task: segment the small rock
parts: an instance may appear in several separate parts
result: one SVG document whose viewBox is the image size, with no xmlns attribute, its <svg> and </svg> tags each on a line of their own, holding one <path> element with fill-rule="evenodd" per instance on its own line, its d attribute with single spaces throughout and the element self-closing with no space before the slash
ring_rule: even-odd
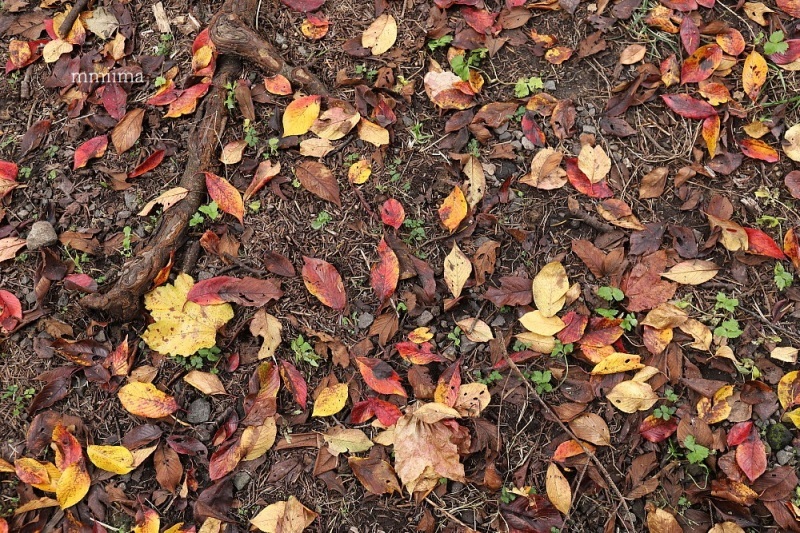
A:
<svg viewBox="0 0 800 533">
<path fill-rule="evenodd" d="M 139 203 L 138 199 L 138 195 L 134 192 L 129 190 L 125 190 L 123 194 L 124 203 L 127 209 L 132 211 L 134 210 L 138 210 Z"/>
<path fill-rule="evenodd" d="M 202 398 L 198 398 L 190 404 L 187 416 L 186 417 L 187 422 L 194 424 L 206 423 L 210 418 L 211 414 L 211 406 L 209 402 Z"/>
<path fill-rule="evenodd" d="M 775 450 L 778 450 L 783 448 L 792 442 L 792 433 L 783 423 L 776 423 L 776 424 L 769 426 L 766 432 L 766 440 L 770 447 Z"/>
<path fill-rule="evenodd" d="M 523 137 L 521 140 L 522 147 L 526 150 L 533 150 L 536 148 L 534 144 L 526 137 Z"/>
<path fill-rule="evenodd" d="M 499 315 L 489 324 L 493 327 L 500 327 L 505 326 L 506 322 L 505 318 L 503 316 Z"/>
<path fill-rule="evenodd" d="M 58 241 L 58 236 L 54 228 L 49 222 L 43 221 L 38 221 L 33 223 L 27 238 L 27 246 L 28 250 L 36 250 L 40 248 L 50 246 L 56 244 Z"/>
<path fill-rule="evenodd" d="M 460 347 L 460 353 L 465 354 L 472 352 L 478 344 L 474 342 L 463 336 L 462 335 Z"/>
<path fill-rule="evenodd" d="M 595 134 L 597 133 L 597 129 L 593 126 L 586 124 L 588 125 L 583 125 L 582 130 L 583 133 Z"/>
<path fill-rule="evenodd" d="M 359 329 L 367 329 L 374 321 L 374 316 L 367 312 L 363 312 L 358 318 L 357 325 Z"/>
<path fill-rule="evenodd" d="M 500 142 L 506 142 L 510 141 L 512 138 L 511 132 L 505 132 L 499 135 L 498 140 Z"/>
<path fill-rule="evenodd" d="M 556 90 L 556 86 L 555 82 L 551 80 L 548 80 L 544 82 L 544 90 L 548 91 L 552 91 Z"/>
<path fill-rule="evenodd" d="M 427 326 L 434 318 L 433 314 L 429 311 L 425 309 L 415 321 L 416 325 L 420 327 Z"/>
<path fill-rule="evenodd" d="M 252 478 L 250 474 L 244 471 L 241 471 L 234 475 L 232 481 L 237 491 L 241 491 L 248 485 Z"/>
<path fill-rule="evenodd" d="M 275 45 L 276 44 L 280 46 L 286 43 L 286 37 L 284 36 L 280 33 L 275 33 L 274 38 Z"/>
<path fill-rule="evenodd" d="M 785 465 L 789 463 L 793 457 L 793 453 L 781 450 L 776 453 L 776 459 L 779 465 Z"/>
</svg>

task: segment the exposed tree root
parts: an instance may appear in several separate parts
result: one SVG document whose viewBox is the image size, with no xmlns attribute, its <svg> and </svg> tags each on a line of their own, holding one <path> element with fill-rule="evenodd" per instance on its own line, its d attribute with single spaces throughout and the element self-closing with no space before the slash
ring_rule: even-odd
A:
<svg viewBox="0 0 800 533">
<path fill-rule="evenodd" d="M 156 275 L 169 262 L 170 254 L 184 244 L 189 221 L 205 198 L 205 180 L 202 172 L 215 170 L 217 163 L 217 148 L 226 124 L 228 114 L 224 104 L 226 93 L 225 85 L 238 76 L 241 67 L 239 57 L 251 61 L 270 74 L 282 74 L 295 85 L 315 94 L 327 94 L 327 90 L 320 80 L 303 67 L 294 68 L 288 65 L 274 47 L 251 28 L 256 15 L 257 0 L 227 0 L 210 24 L 210 35 L 220 54 L 214 79 L 214 87 L 205 100 L 198 115 L 199 119 L 189 137 L 187 164 L 179 185 L 191 191 L 185 198 L 165 212 L 158 228 L 144 249 L 124 265 L 114 286 L 107 293 L 87 295 L 79 302 L 86 308 L 102 311 L 119 320 L 132 320 L 140 314 L 142 295 L 149 290 Z"/>
</svg>

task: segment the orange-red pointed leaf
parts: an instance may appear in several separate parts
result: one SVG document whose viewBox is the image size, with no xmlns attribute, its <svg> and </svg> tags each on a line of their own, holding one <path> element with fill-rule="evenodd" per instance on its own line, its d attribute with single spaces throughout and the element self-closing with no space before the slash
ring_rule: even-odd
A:
<svg viewBox="0 0 800 533">
<path fill-rule="evenodd" d="M 296 402 L 305 410 L 307 403 L 307 384 L 303 376 L 293 364 L 287 361 L 281 361 L 280 374 L 286 387 L 291 391 Z"/>
<path fill-rule="evenodd" d="M 766 449 L 755 428 L 752 428 L 748 437 L 736 449 L 735 455 L 737 464 L 752 483 L 754 481 L 766 471 L 767 465 Z"/>
<path fill-rule="evenodd" d="M 744 227 L 744 230 L 747 234 L 749 244 L 747 251 L 753 254 L 765 256 L 780 260 L 786 259 L 786 257 L 777 244 L 771 237 L 762 231 L 757 229 Z"/>
<path fill-rule="evenodd" d="M 771 163 L 775 163 L 779 161 L 780 157 L 776 150 L 763 141 L 756 139 L 745 139 L 740 142 L 740 147 L 743 154 L 749 157 Z"/>
<path fill-rule="evenodd" d="M 381 304 L 382 304 L 394 294 L 399 280 L 400 268 L 398 259 L 396 254 L 388 245 L 384 239 L 381 239 L 378 248 L 379 262 L 373 265 L 370 276 L 370 284 L 375 291 Z"/>
<path fill-rule="evenodd" d="M 210 172 L 204 172 L 207 190 L 209 195 L 219 206 L 222 211 L 232 215 L 239 220 L 243 224 L 244 209 L 244 205 L 242 197 L 239 191 L 229 182 L 224 178 Z"/>
<path fill-rule="evenodd" d="M 672 111 L 685 118 L 701 120 L 716 114 L 715 109 L 708 103 L 694 98 L 686 94 L 670 94 L 661 96 L 664 102 Z"/>
<path fill-rule="evenodd" d="M 84 168 L 90 159 L 102 157 L 104 155 L 108 145 L 108 137 L 105 135 L 100 135 L 89 140 L 80 145 L 75 151 L 74 156 L 73 170 Z"/>
<path fill-rule="evenodd" d="M 366 384 L 372 389 L 382 394 L 394 394 L 407 398 L 407 394 L 403 388 L 399 376 L 391 367 L 387 362 L 378 359 L 363 357 L 357 357 L 356 362 L 360 372 Z"/>
<path fill-rule="evenodd" d="M 700 82 L 709 78 L 720 64 L 723 57 L 723 52 L 719 45 L 713 43 L 697 48 L 684 62 L 681 69 L 681 83 L 683 84 Z M 699 41 L 699 31 L 696 39 Z"/>
<path fill-rule="evenodd" d="M 333 265 L 323 260 L 304 256 L 304 265 L 302 269 L 302 276 L 307 290 L 325 305 L 339 311 L 344 310 L 347 304 L 347 299 L 342 278 L 336 269 Z"/>
</svg>

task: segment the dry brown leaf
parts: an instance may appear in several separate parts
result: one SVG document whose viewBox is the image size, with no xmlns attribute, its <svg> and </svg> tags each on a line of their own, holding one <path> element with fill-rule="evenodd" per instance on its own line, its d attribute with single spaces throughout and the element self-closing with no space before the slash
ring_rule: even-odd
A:
<svg viewBox="0 0 800 533">
<path fill-rule="evenodd" d="M 250 324 L 250 330 L 251 334 L 261 336 L 264 340 L 258 354 L 258 359 L 261 360 L 273 357 L 277 348 L 280 344 L 281 338 L 282 325 L 278 319 L 272 315 L 267 313 L 264 309 L 259 309 L 254 316 Z"/>
<path fill-rule="evenodd" d="M 557 465 L 551 462 L 548 467 L 546 478 L 546 491 L 548 498 L 556 509 L 565 515 L 569 514 L 572 501 L 572 496 L 570 484 Z"/>
<path fill-rule="evenodd" d="M 454 242 L 452 250 L 444 260 L 444 278 L 446 284 L 455 298 L 460 296 L 464 286 L 471 274 L 472 270 L 472 265 L 467 256 L 461 251 L 456 242 Z"/>
<path fill-rule="evenodd" d="M 226 394 L 225 388 L 220 379 L 217 375 L 197 370 L 192 370 L 183 377 L 184 381 L 197 389 L 201 392 L 208 395 L 222 395 Z"/>
<path fill-rule="evenodd" d="M 374 56 L 381 55 L 390 49 L 396 43 L 398 29 L 396 20 L 390 13 L 385 13 L 380 16 L 363 32 L 361 42 L 362 47 L 370 49 Z"/>
</svg>

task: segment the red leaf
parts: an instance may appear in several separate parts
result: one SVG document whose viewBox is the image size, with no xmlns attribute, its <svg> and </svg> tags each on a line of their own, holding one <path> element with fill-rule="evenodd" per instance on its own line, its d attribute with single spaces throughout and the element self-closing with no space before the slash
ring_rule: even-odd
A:
<svg viewBox="0 0 800 533">
<path fill-rule="evenodd" d="M 794 171 L 790 172 L 784 177 L 784 182 L 791 196 L 796 199 L 800 199 L 800 171 Z"/>
<path fill-rule="evenodd" d="M 432 351 L 432 346 L 428 341 L 420 345 L 410 341 L 395 343 L 395 347 L 401 357 L 412 364 L 423 365 L 433 362 L 444 362 L 445 359 Z"/>
<path fill-rule="evenodd" d="M 246 189 L 244 196 L 245 201 L 252 197 L 275 177 L 277 176 L 281 168 L 280 162 L 274 165 L 269 161 L 262 161 L 258 166 L 251 182 Z"/>
<path fill-rule="evenodd" d="M 665 103 L 672 111 L 685 118 L 700 120 L 716 114 L 716 110 L 708 103 L 694 98 L 686 94 L 670 94 L 661 96 Z"/>
<path fill-rule="evenodd" d="M 767 465 L 766 449 L 755 428 L 751 428 L 751 432 L 745 441 L 737 447 L 735 452 L 736 462 L 751 482 L 755 481 L 759 477 L 766 471 Z"/>
<path fill-rule="evenodd" d="M 783 249 L 786 255 L 792 262 L 795 268 L 800 272 L 800 239 L 795 228 L 789 228 L 786 233 L 784 238 Z"/>
<path fill-rule="evenodd" d="M 244 204 L 241 195 L 237 189 L 224 178 L 209 172 L 204 172 L 207 190 L 209 195 L 219 206 L 221 210 L 236 217 L 243 224 Z"/>
<path fill-rule="evenodd" d="M 82 292 L 91 293 L 97 292 L 98 288 L 98 284 L 93 278 L 86 274 L 70 274 L 65 277 L 63 281 L 65 290 L 77 290 Z"/>
<path fill-rule="evenodd" d="M 681 23 L 680 28 L 680 38 L 685 50 L 689 54 L 694 54 L 698 48 L 700 41 L 700 33 L 699 29 L 694 21 L 691 17 L 686 16 Z"/>
<path fill-rule="evenodd" d="M 778 152 L 763 141 L 755 139 L 745 139 L 739 142 L 743 154 L 749 157 L 770 163 L 774 163 L 778 162 L 780 158 Z"/>
<path fill-rule="evenodd" d="M 285 361 L 281 361 L 280 373 L 285 386 L 291 391 L 296 402 L 305 410 L 307 403 L 307 385 L 303 376 L 291 362 Z"/>
<path fill-rule="evenodd" d="M 361 424 L 376 416 L 382 425 L 389 427 L 393 425 L 403 414 L 398 407 L 388 402 L 374 397 L 371 397 L 354 405 L 350 414 L 350 422 L 354 424 Z"/>
<path fill-rule="evenodd" d="M 380 261 L 372 267 L 370 277 L 370 283 L 382 305 L 394 294 L 399 280 L 399 261 L 395 253 L 382 237 L 378 247 L 378 252 Z"/>
<path fill-rule="evenodd" d="M 384 224 L 392 227 L 396 230 L 399 229 L 405 219 L 405 212 L 401 203 L 395 199 L 391 198 L 384 202 L 381 208 L 381 218 Z"/>
<path fill-rule="evenodd" d="M 107 149 L 108 143 L 108 139 L 106 135 L 100 135 L 89 140 L 80 145 L 75 151 L 74 158 L 73 170 L 76 170 L 85 166 L 90 159 L 102 157 Z"/>
<path fill-rule="evenodd" d="M 462 359 L 458 360 L 446 368 L 444 372 L 440 375 L 434 395 L 435 400 L 448 406 L 453 407 L 458 399 L 458 395 L 462 381 L 460 370 Z"/>
<path fill-rule="evenodd" d="M 670 437 L 677 429 L 678 425 L 676 420 L 673 416 L 668 420 L 664 420 L 650 415 L 642 421 L 638 430 L 644 439 L 654 443 L 658 443 L 663 441 Z"/>
<path fill-rule="evenodd" d="M 562 462 L 571 457 L 583 454 L 585 453 L 584 448 L 594 452 L 594 446 L 587 443 L 583 443 L 583 447 L 579 441 L 573 439 L 563 442 L 558 446 L 553 455 L 552 460 L 558 462 Z"/>
<path fill-rule="evenodd" d="M 786 65 L 793 62 L 799 58 L 800 58 L 800 39 L 792 39 L 784 41 L 788 46 L 786 52 L 771 54 L 767 56 L 777 65 Z"/>
<path fill-rule="evenodd" d="M 579 314 L 574 311 L 569 312 L 561 318 L 566 325 L 564 329 L 557 333 L 557 337 L 562 344 L 568 344 L 578 342 L 583 336 L 589 320 L 588 316 Z"/>
<path fill-rule="evenodd" d="M 307 12 L 314 11 L 320 8 L 325 2 L 325 0 L 281 0 L 281 4 L 282 3 L 291 9 L 302 12 Z"/>
<path fill-rule="evenodd" d="M 382 394 L 395 394 L 407 398 L 407 394 L 403 388 L 398 374 L 393 370 L 389 364 L 381 360 L 364 357 L 357 357 L 355 359 L 359 369 L 367 385 L 373 390 Z"/>
<path fill-rule="evenodd" d="M 774 240 L 761 230 L 745 227 L 744 230 L 747 233 L 749 245 L 747 251 L 752 254 L 765 256 L 784 261 L 786 257 Z"/>
<path fill-rule="evenodd" d="M 165 150 L 157 150 L 149 156 L 131 172 L 128 174 L 128 178 L 136 178 L 154 169 L 160 165 L 165 156 Z"/>
<path fill-rule="evenodd" d="M 577 158 L 565 158 L 567 176 L 571 184 L 580 192 L 594 198 L 608 198 L 613 196 L 613 193 L 609 187 L 605 179 L 596 183 L 591 183 L 586 175 L 578 168 Z"/>
<path fill-rule="evenodd" d="M 228 276 L 219 276 L 197 282 L 190 290 L 187 295 L 187 299 L 200 305 L 212 305 L 230 302 L 249 307 L 260 307 L 280 298 L 283 294 L 279 284 L 273 280 L 261 280 L 250 277 L 240 279 Z"/>
<path fill-rule="evenodd" d="M 544 147 L 547 143 L 545 134 L 535 120 L 535 113 L 532 111 L 526 111 L 523 116 L 521 124 L 522 126 L 522 130 L 526 138 L 536 147 Z"/>
<path fill-rule="evenodd" d="M 751 432 L 753 425 L 752 420 L 735 424 L 728 432 L 727 437 L 727 445 L 730 447 L 737 446 L 744 442 Z"/>
<path fill-rule="evenodd" d="M 8 291 L 4 290 L 0 290 L 0 326 L 7 331 L 13 330 L 22 319 L 22 310 L 21 303 L 15 295 Z"/>
<path fill-rule="evenodd" d="M 463 7 L 461 12 L 467 24 L 477 32 L 480 34 L 486 34 L 488 30 L 492 28 L 499 13 L 491 13 L 484 9 L 477 9 L 473 7 Z"/>
<path fill-rule="evenodd" d="M 242 457 L 242 450 L 240 445 L 239 438 L 229 440 L 225 443 L 212 454 L 209 463 L 208 472 L 211 480 L 216 480 L 225 476 L 234 470 L 238 465 Z"/>
<path fill-rule="evenodd" d="M 347 297 L 344 287 L 342 278 L 334 266 L 323 260 L 304 256 L 304 265 L 301 272 L 307 290 L 325 305 L 339 311 L 344 310 L 347 305 Z"/>
<path fill-rule="evenodd" d="M 126 112 L 127 98 L 127 94 L 120 84 L 116 83 L 110 83 L 101 87 L 102 91 L 101 100 L 103 106 L 109 114 L 109 115 L 117 120 L 121 120 Z"/>
</svg>

